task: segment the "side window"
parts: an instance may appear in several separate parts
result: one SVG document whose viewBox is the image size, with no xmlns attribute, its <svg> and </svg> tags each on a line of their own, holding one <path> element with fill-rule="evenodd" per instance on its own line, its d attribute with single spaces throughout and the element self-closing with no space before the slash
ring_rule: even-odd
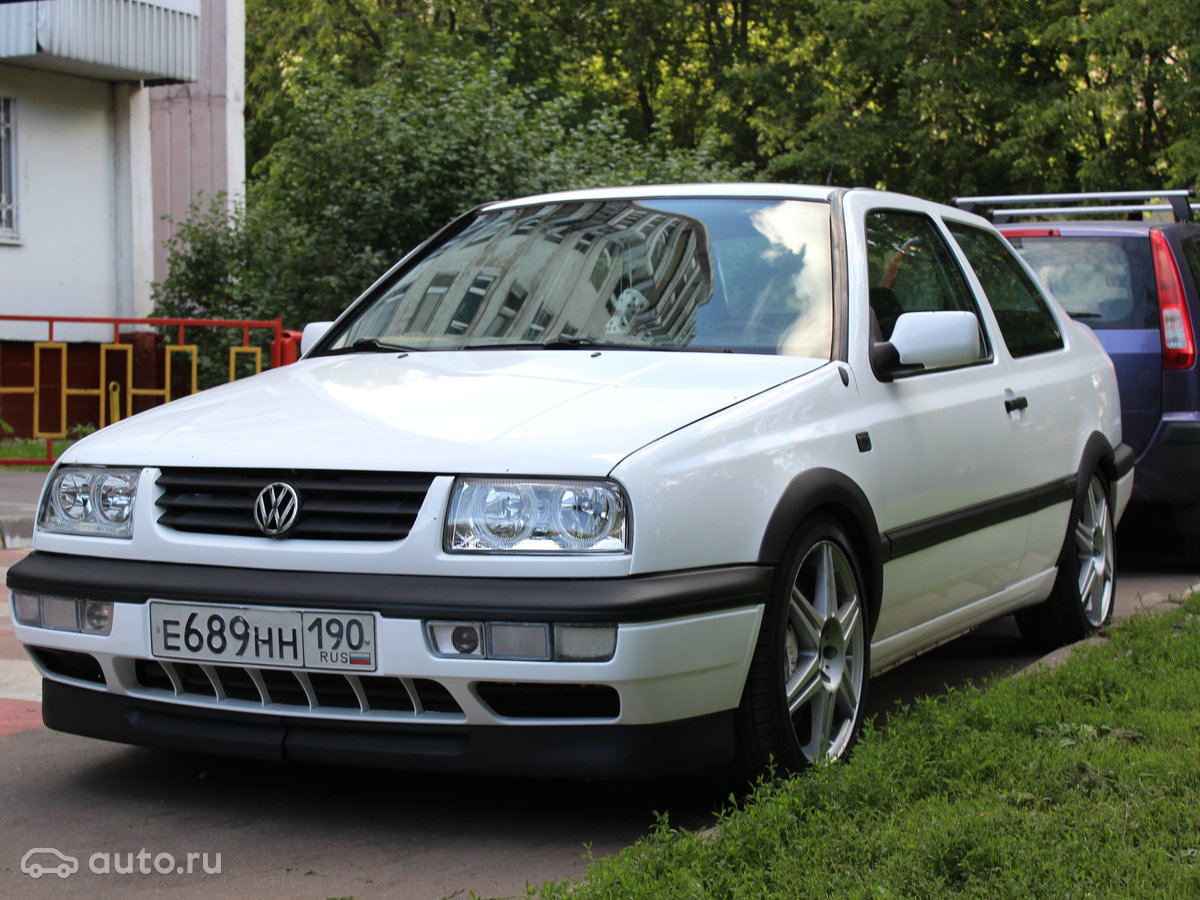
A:
<svg viewBox="0 0 1200 900">
<path fill-rule="evenodd" d="M 870 294 L 869 301 L 879 339 L 888 340 L 899 316 L 903 313 L 946 310 L 978 312 L 972 293 L 952 253 L 932 220 L 922 214 L 896 211 L 874 211 L 866 217 L 866 229 Z M 981 328 L 981 359 L 987 358 L 990 352 L 986 344 L 986 334 Z"/>
<path fill-rule="evenodd" d="M 1017 358 L 1062 349 L 1064 345 L 1061 331 L 1038 287 L 1024 270 L 1003 240 L 990 232 L 957 222 L 947 222 L 948 227 L 974 269 L 995 314 L 1004 341 L 1013 357 Z"/>
<path fill-rule="evenodd" d="M 1192 237 L 1184 240 L 1182 243 L 1185 261 L 1195 285 L 1200 289 L 1200 237 Z"/>
<path fill-rule="evenodd" d="M 17 183 L 15 125 L 15 102 L 12 98 L 0 97 L 0 241 L 15 241 L 19 240 L 16 188 Z"/>
</svg>

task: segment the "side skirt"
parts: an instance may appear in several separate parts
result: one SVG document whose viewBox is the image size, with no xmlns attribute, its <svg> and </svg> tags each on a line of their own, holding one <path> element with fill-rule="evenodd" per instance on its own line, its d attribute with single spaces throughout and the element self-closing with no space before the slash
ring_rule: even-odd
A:
<svg viewBox="0 0 1200 900">
<path fill-rule="evenodd" d="M 1042 601 L 1050 594 L 1058 568 L 1051 567 L 998 593 L 981 599 L 937 618 L 873 642 L 871 651 L 873 676 L 895 667 L 935 647 L 948 642 L 986 622 Z"/>
</svg>

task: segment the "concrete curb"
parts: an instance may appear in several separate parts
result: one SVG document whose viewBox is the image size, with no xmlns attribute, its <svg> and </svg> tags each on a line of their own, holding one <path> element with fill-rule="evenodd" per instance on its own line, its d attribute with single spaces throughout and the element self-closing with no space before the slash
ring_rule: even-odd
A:
<svg viewBox="0 0 1200 900">
<path fill-rule="evenodd" d="M 1153 601 L 1123 613 L 1114 610 L 1112 625 L 1117 625 L 1135 615 L 1147 614 L 1156 615 L 1179 606 L 1184 598 L 1200 591 L 1200 581 L 1191 584 L 1181 595 L 1158 596 Z M 1063 662 L 1078 648 L 1104 643 L 1108 640 L 1102 633 L 1054 650 L 1015 673 L 1019 675 L 1042 668 L 1052 668 Z"/>
</svg>

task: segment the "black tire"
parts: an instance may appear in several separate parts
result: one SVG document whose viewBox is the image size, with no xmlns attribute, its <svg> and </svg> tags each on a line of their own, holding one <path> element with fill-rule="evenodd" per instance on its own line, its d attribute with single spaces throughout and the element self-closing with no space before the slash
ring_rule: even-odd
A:
<svg viewBox="0 0 1200 900">
<path fill-rule="evenodd" d="M 1183 564 L 1190 569 L 1200 571 L 1200 535 L 1196 534 L 1180 533 L 1180 540 Z"/>
<path fill-rule="evenodd" d="M 1107 486 L 1098 474 L 1093 474 L 1080 488 L 1069 519 L 1067 535 L 1059 561 L 1057 576 L 1050 596 L 1042 604 L 1019 611 L 1016 615 L 1017 624 L 1024 639 L 1038 649 L 1050 649 L 1078 641 L 1096 632 L 1111 620 L 1115 595 L 1115 530 Z"/>
<path fill-rule="evenodd" d="M 766 609 L 737 717 L 738 773 L 751 778 L 772 768 L 779 774 L 800 771 L 820 760 L 845 758 L 857 738 L 863 721 L 869 666 L 869 632 L 866 584 L 855 548 L 835 518 L 819 515 L 806 524 L 792 539 L 777 574 L 776 583 Z"/>
</svg>

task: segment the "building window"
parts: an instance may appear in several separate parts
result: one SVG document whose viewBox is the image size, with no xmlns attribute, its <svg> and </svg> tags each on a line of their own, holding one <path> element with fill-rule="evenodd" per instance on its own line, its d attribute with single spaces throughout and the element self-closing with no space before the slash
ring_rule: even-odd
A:
<svg viewBox="0 0 1200 900">
<path fill-rule="evenodd" d="M 19 237 L 17 214 L 17 202 L 16 191 L 17 179 L 15 125 L 15 102 L 12 98 L 0 97 L 0 240 L 16 241 Z"/>
<path fill-rule="evenodd" d="M 465 334 L 474 321 L 490 286 L 495 280 L 495 276 L 487 275 L 480 275 L 475 278 L 457 308 L 449 325 L 446 330 L 446 334 L 460 335 Z"/>
</svg>

